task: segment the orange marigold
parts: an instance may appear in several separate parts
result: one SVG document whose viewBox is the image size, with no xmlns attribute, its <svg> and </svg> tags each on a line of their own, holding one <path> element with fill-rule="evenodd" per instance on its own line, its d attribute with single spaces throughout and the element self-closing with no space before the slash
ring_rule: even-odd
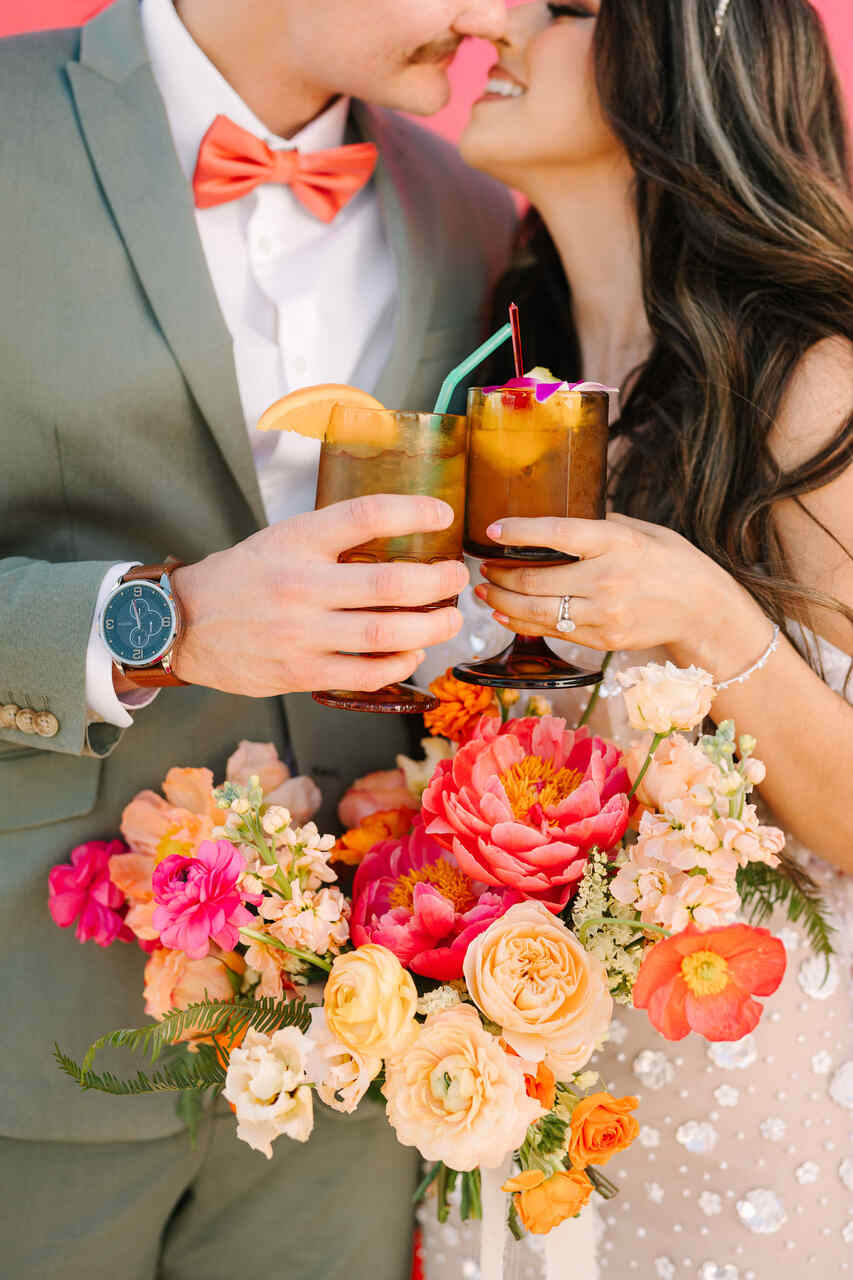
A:
<svg viewBox="0 0 853 1280">
<path fill-rule="evenodd" d="M 377 811 L 366 816 L 359 825 L 347 831 L 337 841 L 330 855 L 331 860 L 357 867 L 366 855 L 375 845 L 387 839 L 402 837 L 410 832 L 417 813 L 415 808 L 401 807 L 396 809 Z"/>
<path fill-rule="evenodd" d="M 444 675 L 435 679 L 429 686 L 430 690 L 439 700 L 439 707 L 424 714 L 424 723 L 431 735 L 445 737 L 455 742 L 461 742 L 467 739 L 470 731 L 483 714 L 500 715 L 495 691 L 490 688 L 468 684 L 456 679 L 449 668 Z"/>
</svg>

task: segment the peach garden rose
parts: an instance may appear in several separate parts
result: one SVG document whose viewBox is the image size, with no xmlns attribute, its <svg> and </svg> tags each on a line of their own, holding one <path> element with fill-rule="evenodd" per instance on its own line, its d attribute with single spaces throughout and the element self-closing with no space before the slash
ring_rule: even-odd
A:
<svg viewBox="0 0 853 1280">
<path fill-rule="evenodd" d="M 519 1056 L 535 1063 L 544 1059 L 559 1080 L 582 1068 L 604 1038 L 611 1019 L 613 1004 L 603 963 L 584 948 L 574 934 L 541 903 L 525 902 L 514 906 L 470 943 L 464 963 L 465 980 L 472 998 L 487 1018 L 501 1026 L 503 1038 Z"/>
<path fill-rule="evenodd" d="M 439 1160 L 457 1171 L 497 1167 L 508 1153 L 521 1145 L 530 1124 L 541 1117 L 544 1108 L 527 1094 L 522 1060 L 503 1051 L 497 1038 L 483 1028 L 480 1018 L 472 1006 L 461 1004 L 428 1016 L 411 1047 L 386 1064 L 385 1094 L 388 1118 L 401 1144 L 417 1147 L 426 1160 Z"/>
</svg>

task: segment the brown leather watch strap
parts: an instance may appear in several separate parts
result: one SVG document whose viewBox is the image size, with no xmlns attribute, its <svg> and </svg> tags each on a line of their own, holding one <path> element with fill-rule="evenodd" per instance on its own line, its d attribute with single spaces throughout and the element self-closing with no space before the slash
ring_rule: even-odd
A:
<svg viewBox="0 0 853 1280">
<path fill-rule="evenodd" d="M 171 670 L 168 658 L 159 660 L 151 666 L 142 668 L 124 667 L 123 671 L 126 678 L 134 685 L 145 688 L 175 686 L 185 686 L 189 683 L 182 680 Z M 169 574 L 182 566 L 184 562 L 171 555 L 159 564 L 134 566 L 122 576 L 122 583 L 145 580 L 159 584 L 160 579 L 164 573 Z"/>
</svg>

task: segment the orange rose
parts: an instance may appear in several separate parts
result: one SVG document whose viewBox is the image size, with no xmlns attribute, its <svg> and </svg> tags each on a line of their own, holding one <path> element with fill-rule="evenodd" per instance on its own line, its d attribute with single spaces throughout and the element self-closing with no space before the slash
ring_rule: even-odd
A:
<svg viewBox="0 0 853 1280">
<path fill-rule="evenodd" d="M 387 839 L 398 838 L 409 833 L 417 812 L 414 808 L 402 807 L 397 809 L 374 812 L 365 817 L 359 825 L 348 831 L 338 839 L 330 855 L 331 860 L 357 867 L 369 851 L 377 844 Z"/>
<path fill-rule="evenodd" d="M 638 1104 L 638 1098 L 631 1096 L 616 1099 L 607 1092 L 596 1092 L 578 1103 L 572 1112 L 569 1154 L 572 1165 L 580 1171 L 591 1164 L 596 1165 L 605 1164 L 612 1155 L 627 1148 L 635 1139 L 639 1131 L 638 1121 L 630 1113 Z"/>
<path fill-rule="evenodd" d="M 463 742 L 475 723 L 483 714 L 500 715 L 494 689 L 467 684 L 454 678 L 448 669 L 444 676 L 439 677 L 430 684 L 429 689 L 439 700 L 439 707 L 424 714 L 424 724 L 432 735 L 445 737 L 455 742 Z"/>
<path fill-rule="evenodd" d="M 511 1178 L 503 1185 L 502 1190 L 514 1193 L 515 1205 L 524 1228 L 534 1234 L 545 1234 L 568 1218 L 576 1216 L 586 1204 L 593 1189 L 592 1184 L 584 1172 L 574 1169 L 558 1172 L 548 1177 L 540 1170 L 524 1171 Z"/>
<path fill-rule="evenodd" d="M 553 1071 L 542 1061 L 537 1064 L 536 1076 L 526 1074 L 525 1079 L 527 1095 L 539 1101 L 546 1113 L 550 1111 L 554 1105 L 556 1097 L 556 1078 Z"/>
</svg>

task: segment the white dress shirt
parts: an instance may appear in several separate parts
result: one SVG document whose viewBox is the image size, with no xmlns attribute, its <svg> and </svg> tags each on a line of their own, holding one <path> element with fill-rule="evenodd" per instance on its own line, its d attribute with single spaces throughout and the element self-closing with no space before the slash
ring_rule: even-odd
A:
<svg viewBox="0 0 853 1280">
<path fill-rule="evenodd" d="M 270 523 L 313 508 L 320 444 L 288 432 L 258 433 L 256 423 L 264 409 L 287 392 L 317 383 L 341 381 L 372 392 L 390 355 L 397 299 L 396 268 L 385 232 L 374 184 L 370 183 L 327 225 L 305 210 L 288 187 L 267 182 L 240 199 L 194 213 L 200 238 L 222 315 L 232 339 L 236 377 L 266 514 Z M 343 145 L 350 101 L 340 98 L 289 140 L 271 135 L 193 40 L 169 0 L 141 0 L 141 19 L 153 74 L 163 100 L 178 160 L 189 184 L 193 178 L 200 142 L 217 115 L 222 113 L 275 149 L 321 150 Z M 129 565 L 116 565 L 103 581 L 92 624 L 86 662 L 86 698 L 91 715 L 123 728 L 133 723 L 127 707 L 145 705 L 153 695 L 146 690 L 118 698 L 113 690 L 111 660 L 96 627 L 106 597 Z"/>
</svg>

